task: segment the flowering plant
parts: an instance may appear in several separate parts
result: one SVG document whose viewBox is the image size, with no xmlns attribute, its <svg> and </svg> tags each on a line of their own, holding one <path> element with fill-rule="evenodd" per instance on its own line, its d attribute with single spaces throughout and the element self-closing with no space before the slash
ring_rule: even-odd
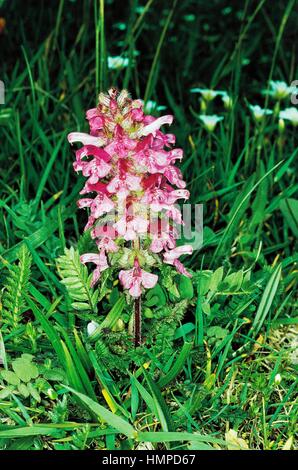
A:
<svg viewBox="0 0 298 470">
<path fill-rule="evenodd" d="M 69 143 L 80 142 L 84 146 L 76 151 L 75 171 L 81 171 L 86 180 L 85 184 L 80 194 L 85 196 L 77 202 L 80 208 L 89 208 L 90 212 L 85 230 L 89 230 L 97 246 L 97 252 L 82 254 L 81 263 L 95 263 L 92 280 L 92 286 L 98 282 L 102 272 L 112 267 L 119 271 L 118 276 L 121 284 L 135 300 L 135 325 L 136 345 L 140 344 L 140 298 L 143 289 L 153 288 L 158 280 L 158 274 L 151 272 L 164 263 L 174 266 L 178 272 L 186 276 L 191 276 L 179 259 L 181 255 L 193 253 L 191 245 L 176 246 L 177 231 L 174 224 L 183 224 L 180 209 L 174 204 L 180 199 L 189 199 L 189 193 L 185 188 L 186 184 L 183 180 L 181 172 L 175 164 L 176 160 L 181 160 L 183 155 L 182 149 L 174 148 L 175 138 L 174 134 L 164 134 L 160 129 L 163 124 L 172 124 L 173 116 L 167 115 L 158 118 L 144 114 L 142 100 L 132 100 L 126 90 L 119 92 L 113 88 L 106 94 L 100 92 L 98 106 L 87 111 L 90 133 L 73 132 L 68 135 Z"/>
</svg>

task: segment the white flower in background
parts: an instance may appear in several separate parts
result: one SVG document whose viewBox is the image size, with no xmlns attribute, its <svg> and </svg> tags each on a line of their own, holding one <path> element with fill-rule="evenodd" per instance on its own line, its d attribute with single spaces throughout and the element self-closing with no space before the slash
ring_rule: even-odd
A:
<svg viewBox="0 0 298 470">
<path fill-rule="evenodd" d="M 208 132 L 213 132 L 218 122 L 222 121 L 224 119 L 223 116 L 211 115 L 200 115 L 199 117 L 203 124 L 205 128 Z"/>
<path fill-rule="evenodd" d="M 275 384 L 278 385 L 281 383 L 282 379 L 281 373 L 280 375 L 279 373 L 275 375 L 274 380 Z"/>
<path fill-rule="evenodd" d="M 286 82 L 282 81 L 275 81 L 271 80 L 269 83 L 270 87 L 268 90 L 263 90 L 263 94 L 269 95 L 275 99 L 277 100 L 281 100 L 286 98 L 290 95 L 296 92 L 297 92 L 297 88 L 293 86 L 288 86 Z"/>
<path fill-rule="evenodd" d="M 156 102 L 152 100 L 148 100 L 144 106 L 144 112 L 150 114 L 151 112 L 158 111 L 162 111 L 166 109 L 166 106 L 162 105 L 157 105 L 157 103 Z"/>
<path fill-rule="evenodd" d="M 293 107 L 291 107 L 284 110 L 279 113 L 279 117 L 284 120 L 288 120 L 295 126 L 297 126 L 298 124 L 298 112 L 297 108 Z"/>
<path fill-rule="evenodd" d="M 225 92 L 223 92 L 222 97 L 222 101 L 224 105 L 225 109 L 229 110 L 232 109 L 233 103 L 233 101 L 231 97 Z"/>
<path fill-rule="evenodd" d="M 87 328 L 87 332 L 88 336 L 91 336 L 99 326 L 100 325 L 96 322 L 94 321 L 90 321 L 92 322 L 88 323 Z"/>
<path fill-rule="evenodd" d="M 273 112 L 272 110 L 268 109 L 262 108 L 258 105 L 249 105 L 249 107 L 256 121 L 262 121 L 265 116 L 267 115 L 271 115 Z"/>
<path fill-rule="evenodd" d="M 108 68 L 112 70 L 116 70 L 124 68 L 128 66 L 129 62 L 129 58 L 127 58 L 119 56 L 115 56 L 113 57 L 108 57 Z"/>
<path fill-rule="evenodd" d="M 221 96 L 227 93 L 223 91 L 212 90 L 210 89 L 197 88 L 193 88 L 189 91 L 192 93 L 200 93 L 205 101 L 209 102 L 213 100 L 218 96 Z"/>
</svg>

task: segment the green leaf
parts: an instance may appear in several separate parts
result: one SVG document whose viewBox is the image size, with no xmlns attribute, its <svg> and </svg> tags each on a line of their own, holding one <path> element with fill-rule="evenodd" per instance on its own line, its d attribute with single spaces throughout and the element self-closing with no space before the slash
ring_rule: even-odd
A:
<svg viewBox="0 0 298 470">
<path fill-rule="evenodd" d="M 166 305 L 167 301 L 167 299 L 163 289 L 162 288 L 159 284 L 155 284 L 157 285 L 151 289 L 148 290 L 146 294 L 145 303 L 146 306 L 151 307 L 156 305 L 157 306 L 162 306 Z"/>
<path fill-rule="evenodd" d="M 119 416 L 114 414 L 85 395 L 76 391 L 68 386 L 64 387 L 71 392 L 79 398 L 84 403 L 85 403 L 90 410 L 103 421 L 107 423 L 114 428 L 121 434 L 123 434 L 130 438 L 134 439 L 136 437 L 137 433 L 131 424 Z"/>
<path fill-rule="evenodd" d="M 24 383 L 22 383 L 18 385 L 18 390 L 22 396 L 23 395 L 26 398 L 30 395 L 29 391 L 27 387 Z"/>
<path fill-rule="evenodd" d="M 98 294 L 94 295 L 94 290 L 91 286 L 91 276 L 88 275 L 87 267 L 81 263 L 79 252 L 72 247 L 69 249 L 65 249 L 65 253 L 57 259 L 57 267 L 62 280 L 61 282 L 65 285 L 68 295 L 72 301 L 71 305 L 75 310 L 84 311 L 90 311 L 93 313 L 97 313 L 97 306 Z"/>
<path fill-rule="evenodd" d="M 192 343 L 184 343 L 184 344 L 180 353 L 175 361 L 174 365 L 165 376 L 160 379 L 157 384 L 161 388 L 165 386 L 170 382 L 175 379 L 182 369 L 189 355 L 192 348 Z"/>
<path fill-rule="evenodd" d="M 210 291 L 215 292 L 216 292 L 217 288 L 219 284 L 222 280 L 224 271 L 223 267 L 219 267 L 219 268 L 215 270 L 211 276 L 209 287 Z"/>
<path fill-rule="evenodd" d="M 148 384 L 150 389 L 154 404 L 156 418 L 157 417 L 160 421 L 161 426 L 164 431 L 175 431 L 175 425 L 172 416 L 168 407 L 163 397 L 159 388 L 151 378 L 149 374 L 148 375 L 144 369 L 143 373 Z"/>
<path fill-rule="evenodd" d="M 137 437 L 138 441 L 143 442 L 167 442 L 182 441 L 199 442 L 216 443 L 222 445 L 226 445 L 225 441 L 206 435 L 201 435 L 196 433 L 178 432 L 139 432 Z"/>
<path fill-rule="evenodd" d="M 122 295 L 118 300 L 114 306 L 112 308 L 106 317 L 89 338 L 90 341 L 94 341 L 98 339 L 103 329 L 106 328 L 112 329 L 120 317 L 126 303 L 125 300 L 124 296 Z"/>
<path fill-rule="evenodd" d="M 62 366 L 64 367 L 65 363 L 65 358 L 63 348 L 62 348 L 59 336 L 53 326 L 48 320 L 47 318 L 30 298 L 29 296 L 26 296 L 27 302 L 34 314 L 36 318 L 39 322 L 52 345 L 59 359 Z"/>
<path fill-rule="evenodd" d="M 4 430 L 0 431 L 0 438 L 2 439 L 6 438 L 11 439 L 28 436 L 51 435 L 57 435 L 57 432 L 61 432 L 54 427 L 49 427 L 41 425 L 32 425 L 34 426 L 23 427 L 19 427 L 11 426 Z"/>
<path fill-rule="evenodd" d="M 29 392 L 32 397 L 39 403 L 40 403 L 41 399 L 40 395 L 37 390 L 32 383 L 28 383 L 27 386 Z"/>
<path fill-rule="evenodd" d="M 192 299 L 194 295 L 194 291 L 193 284 L 190 278 L 184 275 L 180 275 L 182 276 L 179 276 L 178 287 L 179 292 L 181 297 L 181 299 Z"/>
<path fill-rule="evenodd" d="M 260 302 L 255 318 L 253 322 L 253 330 L 256 334 L 259 331 L 263 324 L 269 311 L 275 296 L 281 276 L 281 265 L 278 265 L 272 274 L 265 289 Z"/>
<path fill-rule="evenodd" d="M 292 231 L 296 238 L 298 238 L 298 200 L 291 198 L 284 198 L 280 203 L 280 209 L 288 225 Z"/>
<path fill-rule="evenodd" d="M 14 386 L 6 386 L 4 389 L 0 390 L 0 399 L 3 400 L 11 395 L 15 389 L 14 390 Z"/>
<path fill-rule="evenodd" d="M 51 369 L 47 369 L 43 371 L 43 376 L 46 380 L 55 381 L 61 381 L 65 380 L 65 375 L 63 370 L 57 368 L 53 368 Z"/>
<path fill-rule="evenodd" d="M 25 359 L 19 358 L 12 362 L 12 367 L 14 371 L 21 381 L 26 382 L 26 383 L 33 379 L 37 378 L 39 374 L 38 369 L 31 361 Z"/>
<path fill-rule="evenodd" d="M 8 383 L 12 385 L 18 385 L 20 384 L 20 380 L 19 378 L 14 372 L 6 370 L 2 370 L 1 373 L 2 378 Z"/>
</svg>

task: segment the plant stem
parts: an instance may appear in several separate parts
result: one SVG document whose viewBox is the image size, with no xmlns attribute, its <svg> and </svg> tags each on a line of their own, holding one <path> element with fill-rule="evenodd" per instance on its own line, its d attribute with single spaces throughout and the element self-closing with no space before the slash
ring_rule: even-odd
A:
<svg viewBox="0 0 298 470">
<path fill-rule="evenodd" d="M 141 297 L 135 299 L 134 308 L 134 342 L 135 348 L 140 346 L 141 345 L 142 337 L 142 327 L 141 322 L 142 324 L 141 305 Z"/>
<path fill-rule="evenodd" d="M 142 337 L 142 322 L 141 301 L 141 296 L 137 298 L 136 298 L 134 302 L 134 342 L 135 348 L 141 345 Z M 140 251 L 141 244 L 140 239 L 136 238 L 133 243 L 134 249 L 138 251 L 139 249 Z"/>
</svg>

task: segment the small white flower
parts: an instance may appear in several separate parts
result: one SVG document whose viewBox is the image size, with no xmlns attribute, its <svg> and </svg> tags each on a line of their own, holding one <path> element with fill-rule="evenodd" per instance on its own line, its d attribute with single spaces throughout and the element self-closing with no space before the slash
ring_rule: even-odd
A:
<svg viewBox="0 0 298 470">
<path fill-rule="evenodd" d="M 108 68 L 114 70 L 121 69 L 127 67 L 129 63 L 129 58 L 125 58 L 120 56 L 116 56 L 112 57 L 108 57 Z"/>
<path fill-rule="evenodd" d="M 223 116 L 211 115 L 200 115 L 199 117 L 201 121 L 202 121 L 205 128 L 208 132 L 213 132 L 218 122 L 219 122 L 224 119 Z"/>
<path fill-rule="evenodd" d="M 279 113 L 279 117 L 282 119 L 288 120 L 295 126 L 297 126 L 298 124 L 298 112 L 297 108 L 293 107 L 292 107 L 284 110 Z"/>
<path fill-rule="evenodd" d="M 96 322 L 94 321 L 90 321 L 92 322 L 88 323 L 87 328 L 87 332 L 88 336 L 91 336 L 99 326 L 100 325 Z"/>
<path fill-rule="evenodd" d="M 258 105 L 249 105 L 249 107 L 256 121 L 261 121 L 267 115 L 269 115 L 273 113 L 273 111 L 269 109 L 262 108 Z"/>
<path fill-rule="evenodd" d="M 222 101 L 224 105 L 225 109 L 229 110 L 231 109 L 233 105 L 233 101 L 231 97 L 225 92 L 224 93 L 222 96 Z"/>
<path fill-rule="evenodd" d="M 226 92 L 222 91 L 208 89 L 198 88 L 193 88 L 189 91 L 191 91 L 191 93 L 200 93 L 205 101 L 209 102 L 210 101 L 214 100 L 217 96 L 221 96 L 226 94 Z"/>
<path fill-rule="evenodd" d="M 297 92 L 296 88 L 292 86 L 288 86 L 286 82 L 282 81 L 274 81 L 272 80 L 269 82 L 270 88 L 269 90 L 263 90 L 263 93 L 271 96 L 275 99 L 277 100 L 281 100 L 286 98 L 293 93 Z"/>
<path fill-rule="evenodd" d="M 279 373 L 275 375 L 274 380 L 275 384 L 278 385 L 281 383 L 282 379 L 281 373 L 280 375 Z"/>
</svg>

